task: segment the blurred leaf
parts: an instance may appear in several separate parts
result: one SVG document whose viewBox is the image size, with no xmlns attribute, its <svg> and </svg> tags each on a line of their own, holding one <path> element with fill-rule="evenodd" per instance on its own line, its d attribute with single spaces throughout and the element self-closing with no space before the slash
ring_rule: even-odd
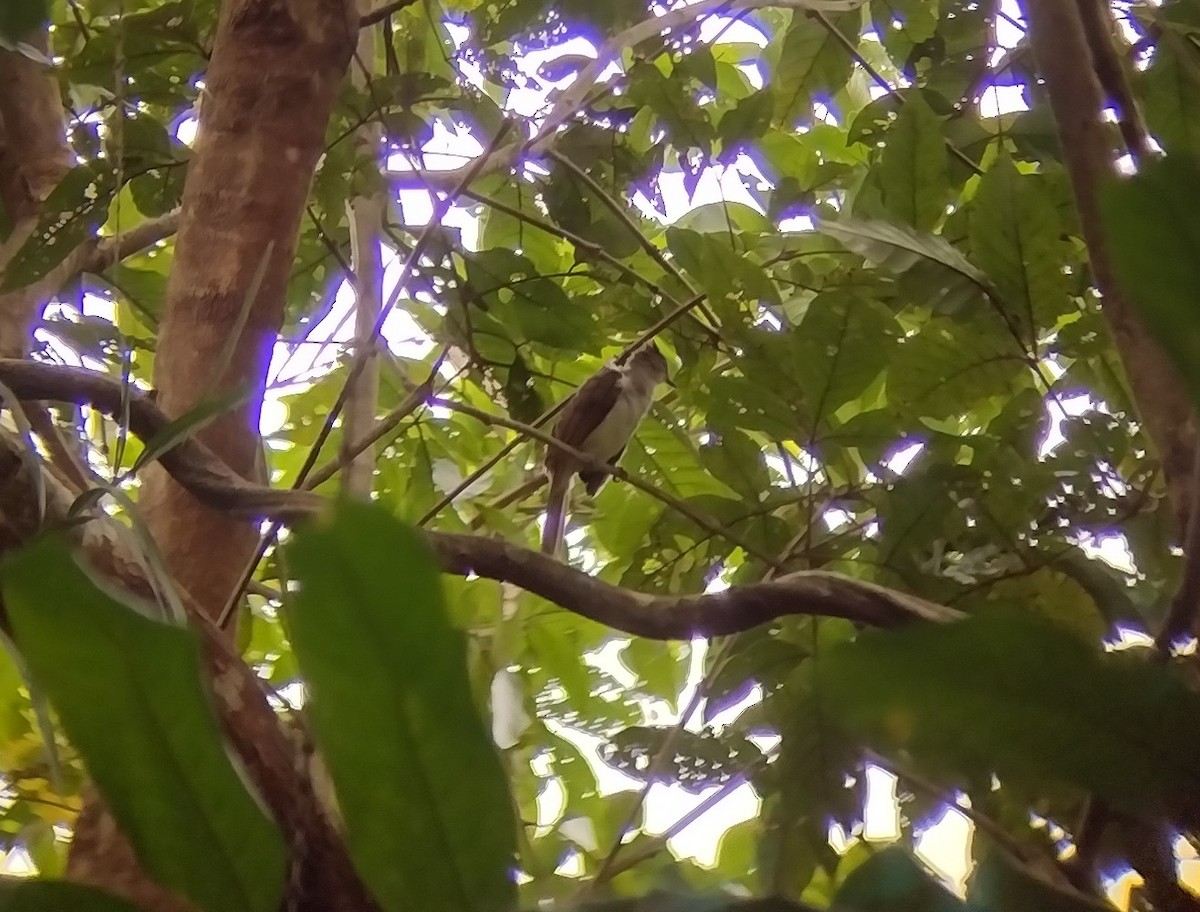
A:
<svg viewBox="0 0 1200 912">
<path fill-rule="evenodd" d="M 135 912 L 137 907 L 125 900 L 91 887 L 62 880 L 37 879 L 7 876 L 0 878 L 0 912 L 59 912 L 67 908 L 74 912 Z"/>
<path fill-rule="evenodd" d="M 1160 807 L 1194 820 L 1194 810 L 1180 804 L 1182 795 L 1194 794 L 1198 778 L 1192 759 L 1200 745 L 1200 699 L 1169 671 L 1120 654 L 1102 654 L 1061 627 L 1023 612 L 989 611 L 949 625 L 921 625 L 883 634 L 870 631 L 824 655 L 818 669 L 824 697 L 848 726 L 891 748 L 900 748 L 941 768 L 988 776 L 993 768 L 1001 780 L 1068 783 L 1094 792 L 1119 806 Z"/>
<path fill-rule="evenodd" d="M 1037 910 L 1041 912 L 1103 912 L 1112 908 L 1108 903 L 1096 901 L 1066 888 L 1053 886 L 1044 878 L 1016 866 L 1008 856 L 999 850 L 988 851 L 977 865 L 969 881 L 966 908 L 970 912 L 1007 912 L 1020 909 Z"/>
<path fill-rule="evenodd" d="M 193 900 L 201 909 L 263 911 L 276 908 L 284 886 L 285 848 L 281 836 L 231 765 L 208 694 L 203 689 L 199 648 L 191 631 L 167 626 L 113 600 L 89 579 L 61 540 L 44 539 L 11 557 L 4 566 L 4 597 L 18 645 L 38 686 L 48 694 L 70 739 L 86 758 L 88 771 L 149 875 Z M 113 720 L 120 719 L 121 738 L 113 737 Z"/>
<path fill-rule="evenodd" d="M 1200 284 L 1200 214 L 1187 201 L 1200 190 L 1200 169 L 1194 159 L 1176 156 L 1146 163 L 1136 177 L 1110 183 L 1102 192 L 1101 205 L 1106 230 L 1111 240 L 1108 251 L 1122 288 L 1150 331 L 1169 356 L 1190 390 L 1193 404 L 1200 404 L 1200 318 L 1195 307 L 1194 291 Z"/>
<path fill-rule="evenodd" d="M 1177 25 L 1164 23 L 1152 58 L 1139 79 L 1144 94 L 1147 125 L 1169 154 L 1200 155 L 1200 55 L 1194 41 Z"/>
<path fill-rule="evenodd" d="M 416 903 L 428 910 L 507 908 L 514 890 L 508 873 L 515 857 L 515 823 L 502 767 L 474 704 L 466 673 L 464 640 L 445 615 L 436 564 L 419 537 L 377 505 L 342 502 L 330 523 L 297 531 L 289 566 L 301 586 L 287 619 L 310 695 L 307 709 L 337 792 L 351 854 L 365 881 L 387 910 L 406 909 Z"/>
<path fill-rule="evenodd" d="M 830 912 L 937 912 L 964 912 L 965 904 L 936 881 L 913 857 L 909 851 L 898 846 L 886 848 L 876 853 L 852 872 L 838 890 L 830 907 Z"/>
<path fill-rule="evenodd" d="M 49 0 L 15 0 L 0 5 L 0 46 L 10 49 L 18 49 L 18 45 L 29 47 L 26 42 L 31 38 L 34 31 L 46 24 L 49 18 Z"/>
</svg>

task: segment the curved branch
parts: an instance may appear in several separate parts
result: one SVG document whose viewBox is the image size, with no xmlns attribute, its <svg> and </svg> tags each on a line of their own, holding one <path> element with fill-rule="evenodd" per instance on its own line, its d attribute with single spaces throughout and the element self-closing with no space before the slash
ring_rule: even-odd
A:
<svg viewBox="0 0 1200 912">
<path fill-rule="evenodd" d="M 572 612 L 633 635 L 663 640 L 732 634 L 787 615 L 838 617 L 869 626 L 892 627 L 913 622 L 951 622 L 964 616 L 956 610 L 879 585 L 827 571 L 803 571 L 768 581 L 733 587 L 722 592 L 697 595 L 653 596 L 611 585 L 538 552 L 497 539 L 427 530 L 423 533 L 444 572 L 462 576 L 475 575 L 514 584 Z M 224 465 L 206 446 L 192 439 L 184 439 L 158 457 L 174 480 L 207 505 L 241 517 L 271 517 L 297 522 L 317 516 L 331 503 L 313 492 L 273 489 L 248 482 Z M 0 358 L 0 380 L 22 398 L 77 402 L 114 414 L 123 405 L 120 381 L 85 369 Z M 171 423 L 146 396 L 134 390 L 127 394 L 130 431 L 145 441 Z M 1 435 L 0 448 L 21 447 L 14 437 Z M 0 514 L 15 507 L 0 501 Z"/>
<path fill-rule="evenodd" d="M 239 519 L 273 518 L 293 522 L 310 518 L 319 513 L 328 503 L 323 497 L 304 491 L 281 491 L 253 484 L 232 471 L 207 446 L 193 438 L 185 438 L 158 455 L 157 460 L 177 482 L 205 504 Z M 9 386 L 19 400 L 45 400 L 87 405 L 111 416 L 121 415 L 127 403 L 130 431 L 144 441 L 150 441 L 171 425 L 171 421 L 148 396 L 135 388 L 125 390 L 119 380 L 87 369 L 12 359 L 0 359 L 0 381 Z"/>
<path fill-rule="evenodd" d="M 427 538 L 445 572 L 463 576 L 476 575 L 513 584 L 575 613 L 633 635 L 662 640 L 720 636 L 741 632 L 780 617 L 792 615 L 835 617 L 870 626 L 893 627 L 917 621 L 950 622 L 964 617 L 960 612 L 933 602 L 830 571 L 801 571 L 769 581 L 735 586 L 721 592 L 680 596 L 651 596 L 611 585 L 543 554 L 499 540 L 470 535 L 426 531 Z"/>
</svg>

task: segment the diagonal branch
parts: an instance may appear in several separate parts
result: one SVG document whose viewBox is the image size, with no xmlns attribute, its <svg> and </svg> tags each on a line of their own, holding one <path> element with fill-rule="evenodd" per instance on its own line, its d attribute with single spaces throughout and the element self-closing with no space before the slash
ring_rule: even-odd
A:
<svg viewBox="0 0 1200 912">
<path fill-rule="evenodd" d="M 383 21 L 395 13 L 415 4 L 416 0 L 393 0 L 388 3 L 361 16 L 359 21 L 360 29 Z"/>
<path fill-rule="evenodd" d="M 864 0 L 700 0 L 694 3 L 675 8 L 661 15 L 653 15 L 619 33 L 604 43 L 594 58 L 558 98 L 548 115 L 539 122 L 535 135 L 529 140 L 517 140 L 505 146 L 487 150 L 480 158 L 460 168 L 435 171 L 424 169 L 390 173 L 393 181 L 413 182 L 428 190 L 453 188 L 467 175 L 477 178 L 508 169 L 522 156 L 535 156 L 546 152 L 560 133 L 560 128 L 583 108 L 591 92 L 610 63 L 620 60 L 624 52 L 645 41 L 661 36 L 666 32 L 683 28 L 714 14 L 731 15 L 744 11 L 770 8 L 840 12 L 862 7 Z"/>
</svg>

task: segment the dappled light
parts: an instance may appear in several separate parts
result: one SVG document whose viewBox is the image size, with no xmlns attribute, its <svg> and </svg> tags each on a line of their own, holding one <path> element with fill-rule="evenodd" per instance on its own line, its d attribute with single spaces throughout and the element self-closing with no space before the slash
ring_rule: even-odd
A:
<svg viewBox="0 0 1200 912">
<path fill-rule="evenodd" d="M 959 0 L 562 0 L 34 2 L 0 15 L 0 640 L 0 894 L 25 908 L 208 910 L 583 909 L 733 912 L 756 897 L 790 912 L 1200 911 L 1200 701 L 1195 684 L 1200 578 L 1198 241 L 1200 13 L 1196 0 L 1110 4 Z"/>
</svg>

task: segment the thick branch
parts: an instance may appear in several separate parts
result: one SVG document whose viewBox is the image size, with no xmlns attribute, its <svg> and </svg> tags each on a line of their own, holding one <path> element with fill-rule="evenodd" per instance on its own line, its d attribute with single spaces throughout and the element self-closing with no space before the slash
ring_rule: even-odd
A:
<svg viewBox="0 0 1200 912">
<path fill-rule="evenodd" d="M 426 537 L 445 572 L 462 576 L 477 575 L 517 585 L 566 609 L 630 634 L 657 639 L 684 639 L 731 634 L 788 614 L 839 617 L 870 626 L 889 627 L 916 621 L 950 622 L 961 617 L 960 612 L 920 598 L 831 572 L 807 571 L 711 594 L 683 596 L 650 596 L 613 586 L 540 553 L 492 538 L 427 531 Z M 270 489 L 247 481 L 231 471 L 204 445 L 188 438 L 159 458 L 173 479 L 206 505 L 244 518 L 272 516 L 296 522 L 320 513 L 329 502 L 312 492 Z M 20 397 L 84 403 L 113 414 L 122 406 L 121 387 L 117 380 L 84 369 L 0 359 L 0 380 Z M 169 423 L 152 401 L 134 391 L 128 397 L 130 432 L 147 440 Z M 21 446 L 12 438 L 1 438 L 7 446 Z"/>
<path fill-rule="evenodd" d="M 682 596 L 651 596 L 613 586 L 545 555 L 494 538 L 427 531 L 426 536 L 445 572 L 465 576 L 473 574 L 514 584 L 570 611 L 630 634 L 661 640 L 686 639 L 734 634 L 786 615 L 836 616 L 869 626 L 892 627 L 916 621 L 949 622 L 963 617 L 958 611 L 904 593 L 828 571 L 802 571 L 770 581 L 738 586 L 716 593 Z"/>
</svg>

